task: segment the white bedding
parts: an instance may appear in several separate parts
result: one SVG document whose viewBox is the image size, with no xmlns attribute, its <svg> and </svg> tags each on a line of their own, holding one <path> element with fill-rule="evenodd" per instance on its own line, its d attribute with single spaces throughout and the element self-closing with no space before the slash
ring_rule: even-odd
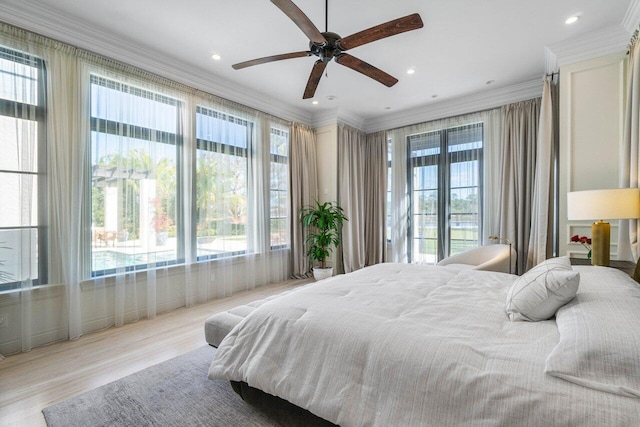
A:
<svg viewBox="0 0 640 427">
<path fill-rule="evenodd" d="M 245 318 L 221 343 L 209 372 L 209 378 L 240 381 L 289 401 L 341 426 L 437 426 L 458 425 L 481 426 L 633 426 L 640 420 L 640 400 L 586 388 L 545 374 L 545 360 L 560 340 L 555 320 L 536 322 L 510 322 L 505 313 L 505 296 L 515 277 L 505 274 L 471 270 L 455 271 L 440 267 L 404 264 L 382 264 L 303 287 L 262 305 Z"/>
</svg>

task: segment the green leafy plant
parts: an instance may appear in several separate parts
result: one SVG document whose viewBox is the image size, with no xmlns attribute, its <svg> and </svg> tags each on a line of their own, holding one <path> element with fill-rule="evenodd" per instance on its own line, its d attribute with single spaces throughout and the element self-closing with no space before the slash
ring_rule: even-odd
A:
<svg viewBox="0 0 640 427">
<path fill-rule="evenodd" d="M 330 255 L 333 249 L 340 244 L 340 230 L 344 221 L 348 221 L 348 218 L 344 215 L 343 210 L 336 202 L 327 202 L 320 204 L 316 199 L 313 206 L 306 206 L 300 211 L 300 216 L 303 226 L 308 227 L 309 233 L 305 241 L 307 246 L 307 250 L 306 254 L 310 257 L 312 264 L 314 260 L 320 263 L 321 268 L 326 268 L 326 260 Z"/>
</svg>

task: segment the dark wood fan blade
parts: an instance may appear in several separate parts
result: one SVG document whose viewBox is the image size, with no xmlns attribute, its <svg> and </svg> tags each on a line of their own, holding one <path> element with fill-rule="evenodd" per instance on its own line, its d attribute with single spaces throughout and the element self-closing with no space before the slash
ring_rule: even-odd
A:
<svg viewBox="0 0 640 427">
<path fill-rule="evenodd" d="M 327 43 L 326 39 L 312 22 L 291 0 L 271 0 L 271 2 L 284 12 L 303 32 L 308 37 L 310 41 L 318 45 L 326 45 Z"/>
<path fill-rule="evenodd" d="M 335 61 L 341 65 L 345 66 L 361 73 L 379 82 L 388 87 L 395 85 L 398 81 L 396 78 L 377 68 L 351 55 L 343 53 L 335 57 Z"/>
<path fill-rule="evenodd" d="M 307 85 L 304 92 L 303 99 L 308 99 L 313 97 L 323 73 L 327 65 L 327 63 L 321 60 L 317 60 L 315 63 L 310 75 Z"/>
<path fill-rule="evenodd" d="M 339 49 L 344 50 L 352 49 L 359 46 L 378 40 L 405 32 L 415 30 L 423 27 L 423 23 L 419 14 L 416 13 L 405 17 L 390 21 L 343 38 L 335 42 Z"/>
<path fill-rule="evenodd" d="M 235 64 L 231 67 L 237 70 L 252 66 L 266 63 L 276 61 L 295 58 L 310 56 L 313 54 L 308 51 L 304 51 L 300 52 L 296 52 L 265 57 L 243 62 Z"/>
</svg>

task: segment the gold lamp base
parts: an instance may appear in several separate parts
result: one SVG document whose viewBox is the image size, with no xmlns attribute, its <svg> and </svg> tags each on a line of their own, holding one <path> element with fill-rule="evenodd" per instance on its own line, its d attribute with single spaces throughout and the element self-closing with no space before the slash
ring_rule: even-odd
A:
<svg viewBox="0 0 640 427">
<path fill-rule="evenodd" d="M 592 255 L 591 264 L 597 266 L 610 266 L 610 223 L 600 220 L 592 224 Z"/>
</svg>

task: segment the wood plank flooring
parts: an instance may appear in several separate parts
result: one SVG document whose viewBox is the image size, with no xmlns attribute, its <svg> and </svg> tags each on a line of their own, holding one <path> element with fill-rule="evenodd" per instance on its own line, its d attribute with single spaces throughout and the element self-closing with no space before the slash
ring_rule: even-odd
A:
<svg viewBox="0 0 640 427">
<path fill-rule="evenodd" d="M 227 298 L 214 300 L 189 308 L 180 308 L 169 313 L 162 314 L 151 320 L 144 320 L 86 335 L 74 341 L 68 341 L 34 349 L 29 352 L 10 356 L 0 362 L 0 426 L 46 426 L 41 410 L 46 407 L 113 381 L 135 372 L 190 351 L 207 344 L 204 338 L 204 320 L 215 313 L 296 287 L 308 282 L 308 280 L 292 280 L 286 282 L 264 286 L 252 291 L 241 292 Z"/>
</svg>

